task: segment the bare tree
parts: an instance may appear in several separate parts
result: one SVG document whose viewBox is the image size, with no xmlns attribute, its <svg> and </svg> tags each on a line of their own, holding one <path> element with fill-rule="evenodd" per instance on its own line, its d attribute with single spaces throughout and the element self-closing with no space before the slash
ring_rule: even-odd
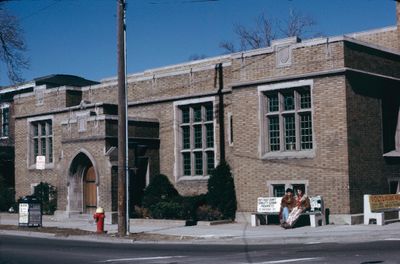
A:
<svg viewBox="0 0 400 264">
<path fill-rule="evenodd" d="M 272 40 L 276 39 L 278 37 L 292 37 L 294 36 L 303 37 L 307 31 L 309 29 L 317 23 L 311 17 L 302 15 L 299 11 L 291 10 L 288 19 L 281 21 L 271 20 L 263 13 L 258 16 L 255 21 L 255 26 L 250 28 L 245 27 L 237 23 L 234 27 L 234 33 L 238 38 L 240 45 L 238 51 L 232 41 L 224 41 L 220 43 L 220 47 L 226 52 L 229 53 L 251 49 L 255 49 L 265 47 L 270 45 Z"/>
<path fill-rule="evenodd" d="M 0 62 L 6 66 L 7 71 L 7 75 L 10 81 L 15 84 L 24 80 L 21 76 L 21 69 L 27 69 L 29 65 L 29 60 L 25 57 L 24 53 L 26 50 L 26 46 L 23 38 L 21 33 L 22 31 L 16 17 L 11 15 L 2 5 L 2 1 L 0 0 Z"/>
<path fill-rule="evenodd" d="M 207 56 L 203 54 L 193 54 L 189 56 L 189 61 L 194 61 L 201 60 L 207 58 Z"/>
<path fill-rule="evenodd" d="M 280 25 L 279 26 L 280 30 L 285 37 L 290 37 L 297 36 L 301 37 L 305 35 L 306 35 L 307 30 L 311 28 L 316 25 L 316 24 L 315 20 L 311 17 L 306 15 L 301 14 L 299 11 L 294 10 L 290 10 L 289 17 L 289 19 L 285 21 L 284 26 L 285 24 L 285 28 Z"/>
</svg>

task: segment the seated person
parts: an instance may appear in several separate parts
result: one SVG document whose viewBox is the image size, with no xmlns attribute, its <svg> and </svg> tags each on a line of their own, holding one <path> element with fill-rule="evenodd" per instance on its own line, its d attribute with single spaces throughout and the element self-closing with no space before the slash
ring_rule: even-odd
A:
<svg viewBox="0 0 400 264">
<path fill-rule="evenodd" d="M 290 213 L 285 223 L 284 222 L 281 226 L 285 228 L 285 229 L 290 228 L 292 228 L 302 213 L 311 207 L 310 204 L 310 200 L 307 195 L 304 194 L 304 190 L 302 188 L 298 188 L 297 190 L 297 194 L 295 200 L 295 206 L 291 212 Z"/>
<path fill-rule="evenodd" d="M 280 216 L 280 220 L 281 224 L 286 222 L 289 215 L 289 214 L 295 206 L 295 199 L 293 193 L 293 189 L 289 188 L 287 188 L 285 194 L 282 198 L 281 203 Z"/>
</svg>

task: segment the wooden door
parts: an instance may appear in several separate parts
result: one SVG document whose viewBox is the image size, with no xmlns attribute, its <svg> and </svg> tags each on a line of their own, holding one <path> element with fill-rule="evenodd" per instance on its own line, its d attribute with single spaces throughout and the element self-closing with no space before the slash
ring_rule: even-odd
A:
<svg viewBox="0 0 400 264">
<path fill-rule="evenodd" d="M 97 207 L 97 194 L 96 177 L 95 172 L 93 166 L 90 166 L 87 170 L 85 175 L 83 185 L 84 183 L 84 209 L 85 213 L 87 213 L 91 214 L 95 212 Z"/>
</svg>

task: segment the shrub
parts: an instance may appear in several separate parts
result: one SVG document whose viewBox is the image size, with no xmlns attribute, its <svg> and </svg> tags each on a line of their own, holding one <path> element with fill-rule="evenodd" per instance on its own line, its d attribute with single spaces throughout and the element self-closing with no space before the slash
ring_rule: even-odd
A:
<svg viewBox="0 0 400 264">
<path fill-rule="evenodd" d="M 196 211 L 197 219 L 199 221 L 207 221 L 222 220 L 223 218 L 222 214 L 221 213 L 218 209 L 215 209 L 208 205 L 203 205 L 199 207 L 198 207 Z"/>
<path fill-rule="evenodd" d="M 182 197 L 170 182 L 167 176 L 161 174 L 154 177 L 144 191 L 142 208 L 135 209 L 136 216 L 148 216 L 155 219 L 177 219 L 197 221 L 202 220 L 208 221 L 226 219 L 234 219 L 236 210 L 236 200 L 233 179 L 231 175 L 229 166 L 225 163 L 218 166 L 211 174 L 208 184 L 208 193 L 194 196 Z"/>
<path fill-rule="evenodd" d="M 182 202 L 182 198 L 178 192 L 175 188 L 170 182 L 167 176 L 160 174 L 152 179 L 149 184 L 144 191 L 142 207 L 147 210 L 150 217 L 157 219 L 165 218 L 166 219 L 182 219 L 184 214 Z"/>
<path fill-rule="evenodd" d="M 4 179 L 0 174 L 0 211 L 7 211 L 15 202 L 15 196 L 14 198 L 15 192 L 13 188 L 11 188 L 7 187 Z"/>
<path fill-rule="evenodd" d="M 234 220 L 237 207 L 236 197 L 235 192 L 234 181 L 231 172 L 230 167 L 225 161 L 216 167 L 211 173 L 208 183 L 207 203 L 214 209 L 219 209 L 217 210 L 221 212 L 223 219 L 229 219 Z"/>
<path fill-rule="evenodd" d="M 202 195 L 190 196 L 182 197 L 182 202 L 184 213 L 183 211 L 183 216 L 185 220 L 192 220 L 197 221 L 198 219 L 196 210 L 197 212 L 198 207 L 203 205 L 206 204 L 206 194 L 200 194 Z"/>
<path fill-rule="evenodd" d="M 42 205 L 42 210 L 43 214 L 50 214 L 50 215 L 54 214 L 54 213 L 57 208 L 57 192 L 56 187 L 55 187 L 50 184 L 46 182 L 40 182 L 34 189 L 34 196 L 35 196 L 41 201 Z"/>
<path fill-rule="evenodd" d="M 8 211 L 9 208 L 12 207 L 15 202 L 14 200 L 14 196 L 15 192 L 13 188 L 7 188 L 1 189 L 0 187 L 0 211 Z"/>
<path fill-rule="evenodd" d="M 152 218 L 157 219 L 183 219 L 183 215 L 184 209 L 183 211 L 183 206 L 181 203 L 174 201 L 161 201 L 149 207 L 150 213 Z"/>
<path fill-rule="evenodd" d="M 143 198 L 143 202 L 142 204 L 144 208 L 150 208 L 151 206 L 163 201 L 170 201 L 180 199 L 180 195 L 174 187 L 170 182 L 167 176 L 163 175 L 164 174 L 159 174 L 151 180 L 149 185 L 145 188 Z"/>
</svg>

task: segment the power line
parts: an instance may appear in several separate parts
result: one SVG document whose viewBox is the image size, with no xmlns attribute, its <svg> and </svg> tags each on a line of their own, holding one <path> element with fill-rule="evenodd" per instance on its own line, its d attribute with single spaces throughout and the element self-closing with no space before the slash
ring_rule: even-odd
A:
<svg viewBox="0 0 400 264">
<path fill-rule="evenodd" d="M 200 3 L 204 3 L 217 2 L 221 0 L 183 0 L 179 1 L 152 1 L 148 3 L 154 5 L 167 4 L 183 4 Z"/>
<path fill-rule="evenodd" d="M 20 21 L 23 21 L 40 13 L 41 13 L 46 10 L 49 9 L 59 3 L 59 1 L 55 0 L 53 0 L 54 2 L 43 7 L 25 16 L 20 19 Z"/>
</svg>

